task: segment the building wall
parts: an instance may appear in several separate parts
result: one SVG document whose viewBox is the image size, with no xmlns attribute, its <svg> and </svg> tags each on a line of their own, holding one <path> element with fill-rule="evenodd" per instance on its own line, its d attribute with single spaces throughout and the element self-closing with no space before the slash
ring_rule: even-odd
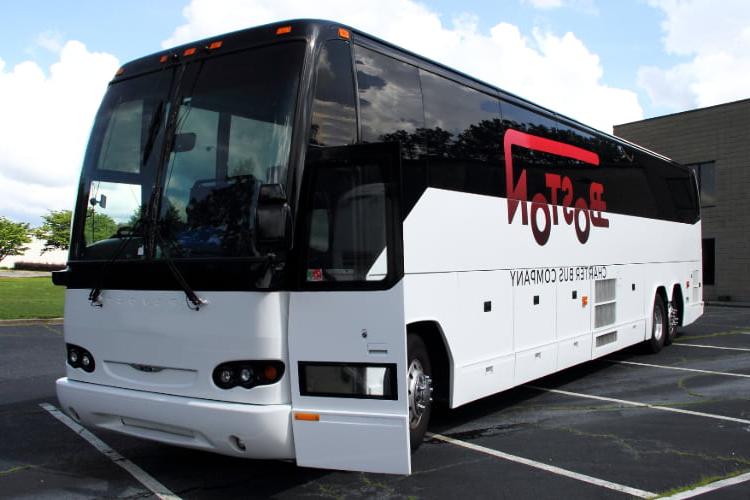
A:
<svg viewBox="0 0 750 500">
<path fill-rule="evenodd" d="M 24 254 L 16 256 L 10 256 L 6 257 L 0 261 L 0 267 L 13 268 L 16 262 L 48 263 L 49 264 L 64 264 L 67 262 L 68 250 L 52 250 L 42 253 L 45 241 L 33 238 L 31 242 L 25 245 L 28 249 Z"/>
<path fill-rule="evenodd" d="M 614 126 L 614 134 L 667 156 L 682 164 L 688 164 L 715 161 L 716 201 L 714 206 L 702 208 L 703 238 L 715 238 L 715 285 L 705 287 L 704 296 L 706 300 L 714 300 L 722 296 L 730 296 L 732 301 L 750 301 L 750 185 L 750 99 Z"/>
</svg>

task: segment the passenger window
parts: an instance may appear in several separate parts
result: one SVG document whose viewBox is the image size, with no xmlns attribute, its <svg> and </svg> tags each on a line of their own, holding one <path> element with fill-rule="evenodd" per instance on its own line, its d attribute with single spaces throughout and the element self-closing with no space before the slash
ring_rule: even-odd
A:
<svg viewBox="0 0 750 500">
<path fill-rule="evenodd" d="M 354 84 L 349 44 L 342 40 L 327 41 L 321 52 L 317 69 L 317 78 L 315 96 L 313 104 L 310 140 L 311 144 L 323 146 L 338 146 L 356 143 L 356 118 L 354 88 Z"/>
<path fill-rule="evenodd" d="M 425 143 L 429 160 L 430 186 L 479 194 L 499 196 L 503 193 L 504 178 L 502 174 L 502 124 L 498 99 L 494 97 L 420 69 L 420 76 L 424 98 L 425 126 Z"/>
<path fill-rule="evenodd" d="M 397 141 L 401 143 L 402 155 L 408 158 L 416 157 L 420 152 L 418 130 L 423 127 L 424 121 L 418 71 L 416 67 L 362 47 L 355 46 L 355 58 L 359 96 L 362 136 L 362 142 L 388 142 Z"/>
</svg>

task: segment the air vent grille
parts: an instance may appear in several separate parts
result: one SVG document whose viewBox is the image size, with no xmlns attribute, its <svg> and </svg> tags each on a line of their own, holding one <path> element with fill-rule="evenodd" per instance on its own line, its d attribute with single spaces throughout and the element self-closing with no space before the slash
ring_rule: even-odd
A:
<svg viewBox="0 0 750 500">
<path fill-rule="evenodd" d="M 617 331 L 613 331 L 605 334 L 600 335 L 596 337 L 596 347 L 601 347 L 613 343 L 617 341 Z"/>
<path fill-rule="evenodd" d="M 595 299 L 597 304 L 616 300 L 616 279 L 611 279 L 597 280 L 595 283 Z"/>
<path fill-rule="evenodd" d="M 599 328 L 607 325 L 614 324 L 616 319 L 616 302 L 608 302 L 610 303 L 595 305 L 595 328 Z"/>
</svg>

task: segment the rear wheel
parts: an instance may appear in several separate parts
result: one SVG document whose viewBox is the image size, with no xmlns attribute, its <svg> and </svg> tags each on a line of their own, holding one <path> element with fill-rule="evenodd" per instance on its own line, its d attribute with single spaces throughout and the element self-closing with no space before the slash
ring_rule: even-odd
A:
<svg viewBox="0 0 750 500">
<path fill-rule="evenodd" d="M 650 339 L 644 343 L 645 350 L 650 353 L 657 353 L 661 350 L 665 343 L 665 339 L 668 334 L 669 324 L 668 316 L 664 301 L 658 293 L 655 297 L 652 315 L 652 334 Z"/>
<path fill-rule="evenodd" d="M 676 300 L 673 296 L 673 300 L 668 303 L 667 311 L 668 321 L 667 335 L 665 337 L 665 345 L 669 345 L 673 343 L 677 336 L 677 327 L 679 323 L 679 312 L 677 308 Z"/>
<path fill-rule="evenodd" d="M 425 344 L 419 335 L 409 333 L 407 337 L 407 364 L 408 368 L 406 381 L 408 393 L 409 415 L 410 445 L 412 451 L 416 450 L 422 442 L 428 426 L 432 408 L 432 368 Z"/>
</svg>

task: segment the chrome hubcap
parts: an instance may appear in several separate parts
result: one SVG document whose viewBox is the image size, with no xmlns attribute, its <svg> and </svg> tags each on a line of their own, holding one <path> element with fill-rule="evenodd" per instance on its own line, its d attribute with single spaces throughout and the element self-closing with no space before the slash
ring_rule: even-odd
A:
<svg viewBox="0 0 750 500">
<path fill-rule="evenodd" d="M 421 362 L 417 359 L 413 359 L 409 367 L 407 378 L 410 428 L 414 428 L 418 427 L 425 411 L 432 399 L 432 391 L 433 391 L 431 378 L 425 374 Z"/>
<path fill-rule="evenodd" d="M 661 307 L 655 306 L 653 316 L 653 336 L 657 341 L 661 339 L 664 334 L 664 321 L 663 312 Z"/>
</svg>

